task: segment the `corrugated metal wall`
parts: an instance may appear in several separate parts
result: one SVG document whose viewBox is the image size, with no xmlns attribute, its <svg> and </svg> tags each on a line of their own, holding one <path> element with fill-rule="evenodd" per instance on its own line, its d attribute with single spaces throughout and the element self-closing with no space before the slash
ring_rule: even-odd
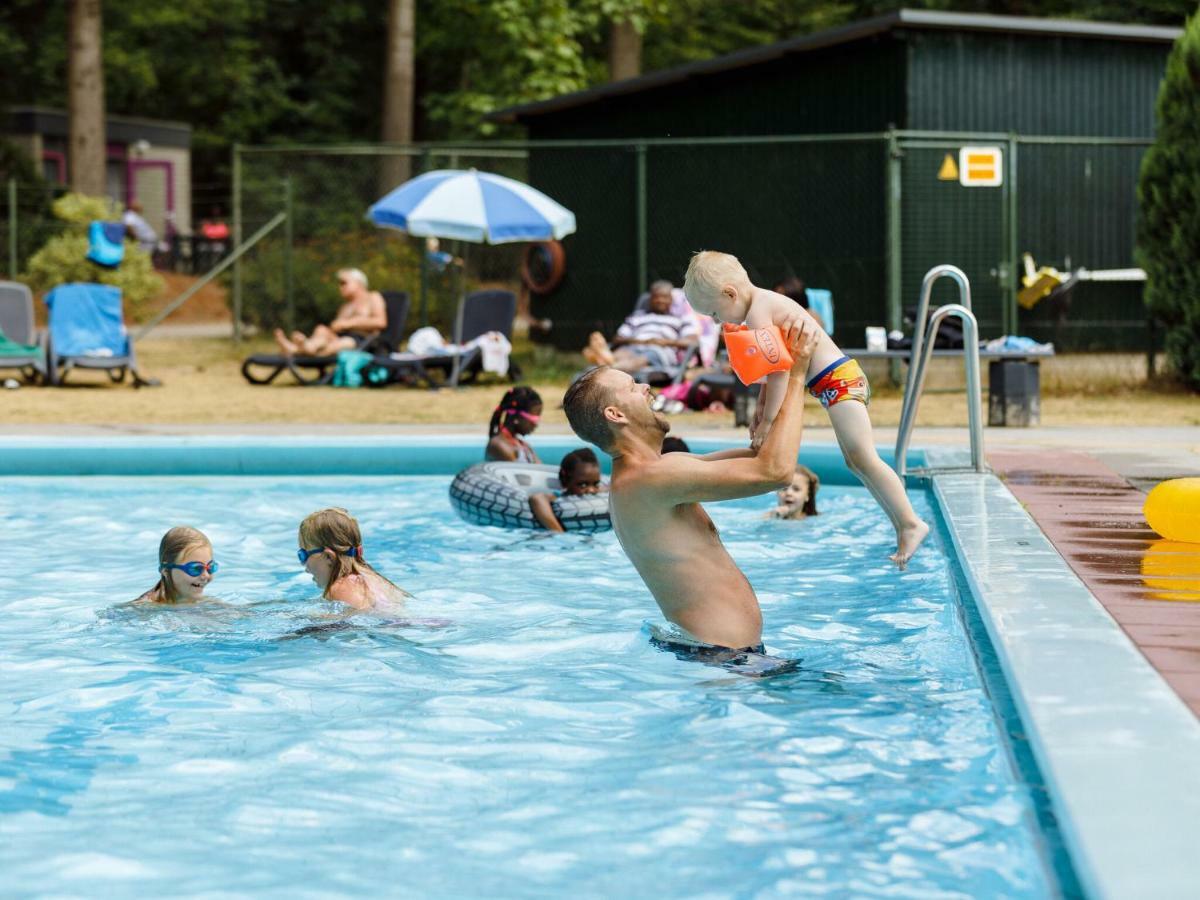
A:
<svg viewBox="0 0 1200 900">
<path fill-rule="evenodd" d="M 1144 138 L 1154 135 L 1154 104 L 1170 44 L 1030 35 L 905 31 L 908 46 L 907 129 L 955 132 L 1012 132 L 1041 135 L 1077 135 Z"/>
<path fill-rule="evenodd" d="M 534 184 L 577 213 L 578 233 L 565 239 L 568 275 L 551 296 L 533 298 L 533 315 L 553 319 L 555 345 L 568 349 L 581 346 L 589 330 L 597 329 L 611 335 L 652 279 L 665 278 L 679 286 L 691 254 L 700 249 L 721 249 L 739 256 L 756 282 L 770 287 L 795 274 L 812 286 L 833 290 L 837 305 L 837 333 L 854 335 L 850 342 L 858 344 L 866 324 L 881 324 L 885 270 L 885 141 L 874 138 L 855 141 L 792 141 L 718 145 L 670 144 L 645 147 L 646 284 L 637 280 L 637 152 L 628 147 L 582 150 L 531 147 L 530 169 Z"/>
</svg>

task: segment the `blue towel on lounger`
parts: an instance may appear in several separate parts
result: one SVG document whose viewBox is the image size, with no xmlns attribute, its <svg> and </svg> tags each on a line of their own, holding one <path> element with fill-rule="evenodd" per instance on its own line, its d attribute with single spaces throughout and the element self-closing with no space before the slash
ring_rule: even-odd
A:
<svg viewBox="0 0 1200 900">
<path fill-rule="evenodd" d="M 129 355 L 129 341 L 123 319 L 121 290 L 113 286 L 90 283 L 71 283 L 57 286 L 44 298 L 50 311 L 49 328 L 54 354 L 61 356 L 122 357 Z"/>
</svg>

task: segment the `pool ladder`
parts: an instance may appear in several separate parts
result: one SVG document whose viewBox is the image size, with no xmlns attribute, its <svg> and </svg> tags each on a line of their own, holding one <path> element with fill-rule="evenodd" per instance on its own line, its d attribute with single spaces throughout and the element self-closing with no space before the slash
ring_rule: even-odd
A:
<svg viewBox="0 0 1200 900">
<path fill-rule="evenodd" d="M 895 451 L 895 469 L 902 478 L 907 472 L 907 452 L 928 367 L 934 348 L 937 331 L 942 321 L 949 316 L 956 316 L 962 320 L 971 457 L 972 468 L 978 472 L 988 471 L 984 459 L 978 323 L 971 309 L 970 285 L 965 272 L 952 265 L 940 265 L 928 271 L 923 280 L 913 335 L 913 339 Z M 961 303 L 943 305 L 928 316 L 928 309 L 934 283 L 943 276 L 950 278 L 958 284 Z"/>
</svg>

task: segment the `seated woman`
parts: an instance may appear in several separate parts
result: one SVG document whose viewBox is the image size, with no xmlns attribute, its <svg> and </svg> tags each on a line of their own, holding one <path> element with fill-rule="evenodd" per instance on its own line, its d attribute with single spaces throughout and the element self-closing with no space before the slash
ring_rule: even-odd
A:
<svg viewBox="0 0 1200 900">
<path fill-rule="evenodd" d="M 285 355 L 333 355 L 340 351 L 359 348 L 386 328 L 387 321 L 385 300 L 379 292 L 369 290 L 367 277 L 360 269 L 339 269 L 337 276 L 340 293 L 344 301 L 335 318 L 329 325 L 318 325 L 310 337 L 296 330 L 288 337 L 281 328 L 274 331 L 275 340 Z"/>
</svg>

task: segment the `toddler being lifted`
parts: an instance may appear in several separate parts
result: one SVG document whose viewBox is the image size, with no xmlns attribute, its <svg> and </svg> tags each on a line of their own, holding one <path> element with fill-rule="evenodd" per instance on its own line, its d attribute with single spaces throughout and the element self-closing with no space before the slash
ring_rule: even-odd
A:
<svg viewBox="0 0 1200 900">
<path fill-rule="evenodd" d="M 844 354 L 822 328 L 806 374 L 808 390 L 826 409 L 847 465 L 870 491 L 888 515 L 897 533 L 897 550 L 891 557 L 902 569 L 929 532 L 928 525 L 916 516 L 899 475 L 882 461 L 875 448 L 868 411 L 871 389 L 858 363 Z M 720 322 L 761 328 L 774 324 L 785 334 L 799 320 L 816 321 L 794 301 L 785 296 L 753 285 L 741 263 L 731 254 L 704 250 L 691 257 L 683 289 L 694 310 Z M 751 436 L 754 448 L 760 447 L 781 407 L 787 384 L 788 372 L 769 374 L 760 396 Z"/>
</svg>

